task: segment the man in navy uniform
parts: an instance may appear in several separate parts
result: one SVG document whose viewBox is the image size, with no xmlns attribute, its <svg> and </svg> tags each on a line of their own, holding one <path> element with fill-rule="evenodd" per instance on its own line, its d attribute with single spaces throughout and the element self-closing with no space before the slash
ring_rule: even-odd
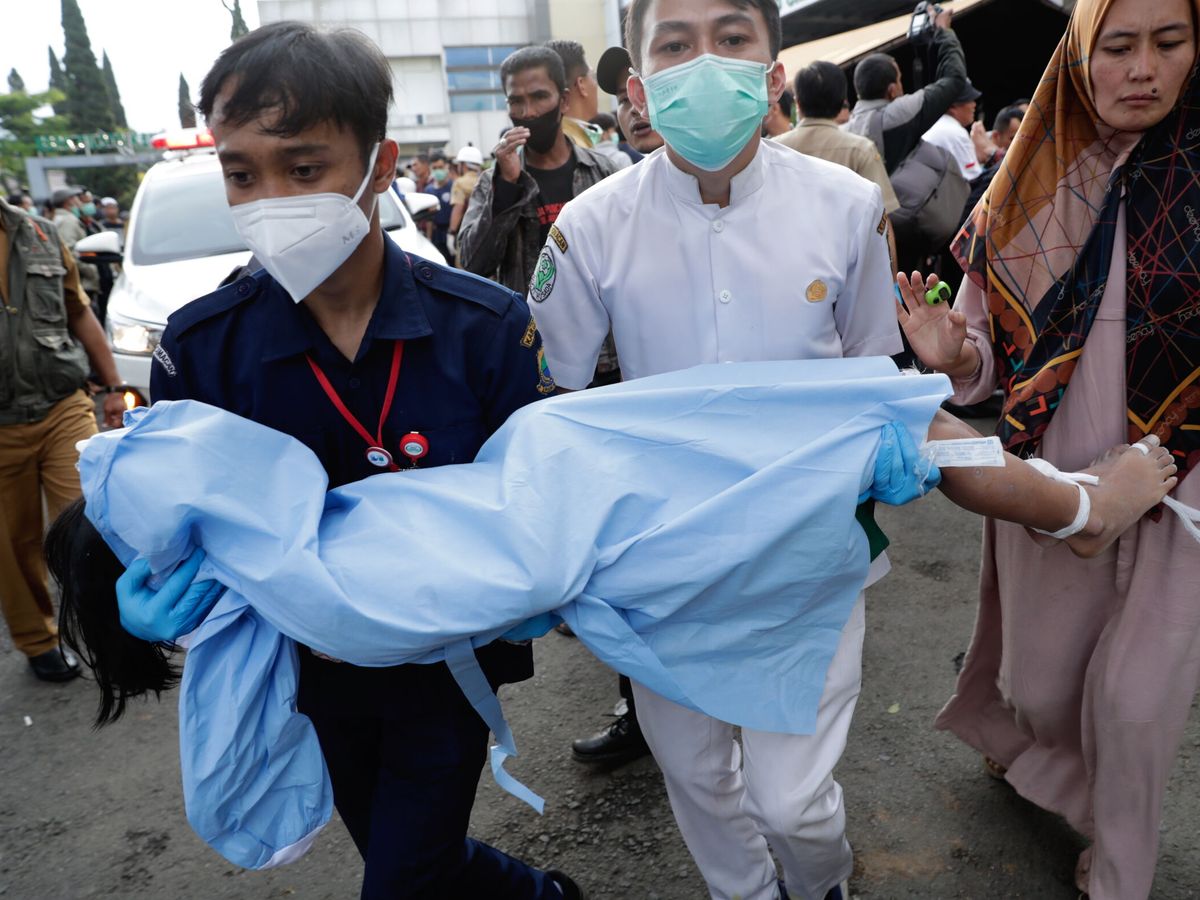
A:
<svg viewBox="0 0 1200 900">
<path fill-rule="evenodd" d="M 334 487 L 385 471 L 467 462 L 514 410 L 554 391 L 531 315 L 520 295 L 480 278 L 405 255 L 382 231 L 374 197 L 391 186 L 399 148 L 384 136 L 392 91 L 392 74 L 381 52 L 355 31 L 322 33 L 300 23 L 284 22 L 262 27 L 225 50 L 203 82 L 200 109 L 212 128 L 234 221 L 263 268 L 185 307 L 171 317 L 155 356 L 151 387 L 153 398 L 202 400 L 295 436 L 317 453 Z M 302 647 L 299 707 L 316 726 L 333 785 L 336 806 L 366 862 L 363 898 L 511 897 L 555 900 L 582 896 L 577 886 L 563 873 L 539 871 L 466 836 L 489 728 L 468 703 L 444 663 L 367 670 L 321 657 Z M 498 641 L 477 651 L 492 686 L 532 676 L 531 646 Z"/>
</svg>

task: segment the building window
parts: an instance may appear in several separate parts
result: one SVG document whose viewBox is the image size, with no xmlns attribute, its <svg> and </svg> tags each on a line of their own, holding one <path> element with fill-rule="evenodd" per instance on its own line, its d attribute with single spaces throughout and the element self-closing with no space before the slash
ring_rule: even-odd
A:
<svg viewBox="0 0 1200 900">
<path fill-rule="evenodd" d="M 451 112 L 502 111 L 506 109 L 503 85 L 500 80 L 499 69 L 503 60 L 520 48 L 513 46 L 445 47 L 445 64 Z"/>
</svg>

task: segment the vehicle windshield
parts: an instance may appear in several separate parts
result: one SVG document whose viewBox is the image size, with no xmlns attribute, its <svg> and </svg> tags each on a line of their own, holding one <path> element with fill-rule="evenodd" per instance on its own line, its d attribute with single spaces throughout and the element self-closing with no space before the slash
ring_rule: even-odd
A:
<svg viewBox="0 0 1200 900">
<path fill-rule="evenodd" d="M 212 169 L 150 180 L 144 186 L 133 224 L 133 244 L 130 250 L 130 261 L 136 265 L 149 265 L 245 251 L 246 247 L 236 230 L 225 199 L 225 192 L 220 170 Z M 393 192 L 388 191 L 379 195 L 380 220 L 385 230 L 408 227 L 409 220 L 402 211 Z"/>
</svg>

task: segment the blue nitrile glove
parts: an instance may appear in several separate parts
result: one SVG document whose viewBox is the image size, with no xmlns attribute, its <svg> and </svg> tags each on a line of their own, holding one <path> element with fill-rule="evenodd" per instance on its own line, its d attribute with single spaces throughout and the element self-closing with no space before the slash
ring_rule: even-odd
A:
<svg viewBox="0 0 1200 900">
<path fill-rule="evenodd" d="M 881 441 L 875 463 L 873 484 L 863 499 L 871 498 L 890 505 L 899 506 L 923 496 L 939 484 L 941 479 L 940 472 L 931 462 L 922 458 L 907 429 L 894 423 L 889 423 L 881 428 Z"/>
<path fill-rule="evenodd" d="M 171 642 L 194 630 L 211 610 L 224 586 L 213 580 L 192 582 L 206 555 L 198 548 L 178 566 L 157 591 L 146 584 L 152 573 L 149 564 L 145 559 L 137 559 L 117 581 L 116 588 L 121 625 L 130 634 L 148 642 Z"/>
<path fill-rule="evenodd" d="M 546 612 L 519 624 L 502 635 L 500 639 L 513 642 L 521 642 L 531 640 L 543 636 L 555 627 L 562 619 L 554 613 Z"/>
</svg>

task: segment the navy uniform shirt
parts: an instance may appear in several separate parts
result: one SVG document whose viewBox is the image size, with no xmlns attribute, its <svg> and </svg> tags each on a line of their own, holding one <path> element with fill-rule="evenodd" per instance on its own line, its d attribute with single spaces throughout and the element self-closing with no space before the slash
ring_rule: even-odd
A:
<svg viewBox="0 0 1200 900">
<path fill-rule="evenodd" d="M 391 410 L 383 429 L 384 446 L 402 469 L 413 465 L 399 450 L 402 436 L 417 431 L 428 440 L 429 453 L 416 464 L 423 468 L 472 461 L 482 444 L 515 410 L 554 391 L 531 314 L 522 297 L 490 281 L 405 254 L 387 238 L 383 290 L 353 362 L 336 349 L 303 304 L 298 304 L 263 270 L 247 276 L 183 307 L 170 317 L 152 366 L 151 393 L 154 400 L 195 399 L 285 432 L 305 443 L 321 459 L 332 488 L 382 472 L 366 459 L 367 444 L 327 397 L 305 356 L 312 356 L 351 413 L 374 436 L 385 398 L 395 342 L 404 341 L 402 363 Z M 345 709 L 350 691 L 372 706 L 371 697 L 403 688 L 405 666 L 379 671 L 317 661 L 303 652 L 302 696 L 323 697 Z M 479 651 L 481 665 L 495 685 L 533 674 L 529 646 L 497 643 Z"/>
<path fill-rule="evenodd" d="M 438 198 L 441 204 L 433 220 L 435 227 L 439 229 L 447 229 L 450 224 L 452 212 L 452 194 L 454 179 L 448 177 L 445 181 L 439 184 L 433 180 L 423 191 Z"/>
</svg>

